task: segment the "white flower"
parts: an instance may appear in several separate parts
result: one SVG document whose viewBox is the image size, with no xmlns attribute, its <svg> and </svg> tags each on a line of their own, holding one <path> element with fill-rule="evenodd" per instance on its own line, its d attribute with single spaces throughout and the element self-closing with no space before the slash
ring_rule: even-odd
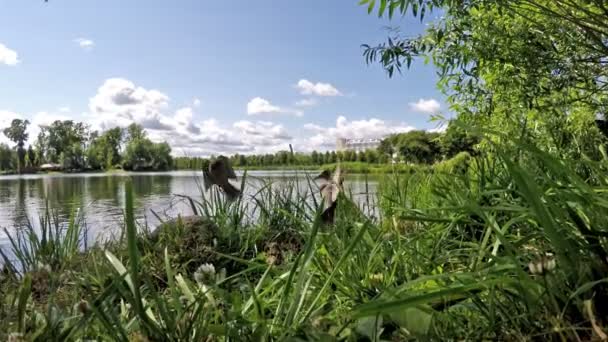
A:
<svg viewBox="0 0 608 342">
<path fill-rule="evenodd" d="M 528 266 L 530 273 L 535 274 L 544 274 L 550 272 L 555 269 L 556 265 L 556 261 L 552 254 L 548 253 L 540 258 L 529 263 Z"/>
<path fill-rule="evenodd" d="M 205 263 L 200 266 L 194 274 L 195 281 L 199 284 L 205 284 L 210 285 L 215 283 L 215 279 L 216 271 L 214 265 L 209 263 Z"/>
<path fill-rule="evenodd" d="M 14 332 L 10 334 L 9 334 L 7 342 L 14 342 L 25 341 L 24 337 L 22 333 Z"/>
<path fill-rule="evenodd" d="M 43 270 L 47 272 L 47 273 L 51 273 L 52 270 L 51 269 L 50 265 L 42 263 L 43 262 L 38 261 L 37 264 L 37 268 L 39 271 L 43 271 Z"/>
</svg>

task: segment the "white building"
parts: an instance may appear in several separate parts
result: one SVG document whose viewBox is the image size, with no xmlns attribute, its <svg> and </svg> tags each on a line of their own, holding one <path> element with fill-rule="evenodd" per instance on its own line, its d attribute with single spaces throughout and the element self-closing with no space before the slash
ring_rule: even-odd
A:
<svg viewBox="0 0 608 342">
<path fill-rule="evenodd" d="M 382 140 L 380 139 L 350 139 L 338 138 L 336 144 L 336 151 L 352 151 L 359 152 L 364 151 L 370 149 L 374 149 L 378 148 Z"/>
</svg>

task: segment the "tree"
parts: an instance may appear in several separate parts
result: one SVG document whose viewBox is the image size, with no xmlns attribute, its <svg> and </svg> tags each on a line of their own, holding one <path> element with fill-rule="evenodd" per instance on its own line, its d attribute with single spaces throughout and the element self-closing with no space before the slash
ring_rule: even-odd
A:
<svg viewBox="0 0 608 342">
<path fill-rule="evenodd" d="M 357 152 L 357 161 L 365 163 L 367 161 L 366 156 L 366 155 L 365 151 L 361 151 Z"/>
<path fill-rule="evenodd" d="M 316 165 L 318 165 L 320 164 L 319 159 L 319 155 L 317 151 L 315 150 L 313 150 L 311 154 L 312 163 Z"/>
<path fill-rule="evenodd" d="M 392 156 L 395 151 L 393 144 L 393 140 L 390 137 L 383 139 L 377 149 L 379 153 L 384 154 L 388 156 Z"/>
<path fill-rule="evenodd" d="M 365 158 L 368 163 L 377 163 L 378 161 L 378 154 L 376 150 L 372 149 L 369 149 L 365 151 Z"/>
<path fill-rule="evenodd" d="M 135 124 L 128 126 L 128 138 L 123 161 L 123 167 L 128 170 L 169 170 L 173 165 L 173 160 L 171 156 L 171 147 L 166 143 L 155 143 L 147 138 L 142 126 Z"/>
<path fill-rule="evenodd" d="M 41 126 L 41 131 L 38 137 L 37 143 L 39 148 L 43 152 L 45 160 L 55 163 L 60 162 L 62 153 L 64 158 L 67 158 L 71 160 L 71 156 L 76 152 L 81 150 L 84 151 L 84 145 L 87 139 L 87 134 L 88 128 L 83 122 L 75 122 L 71 120 L 62 121 L 58 120 L 53 122 L 50 126 Z M 79 145 L 78 149 L 75 145 Z"/>
<path fill-rule="evenodd" d="M 396 149 L 404 160 L 413 163 L 432 163 L 441 158 L 441 149 L 439 141 L 440 134 L 436 133 L 431 133 L 419 130 L 404 133 L 394 134 L 384 139 L 381 145 L 387 146 L 391 146 L 391 150 Z M 384 152 L 382 155 L 386 155 Z"/>
<path fill-rule="evenodd" d="M 504 134 L 493 137 L 508 144 L 513 136 L 531 138 L 547 149 L 558 150 L 562 153 L 580 153 L 593 150 L 601 138 L 593 122 L 597 116 L 608 114 L 608 13 L 605 0 L 473 0 L 469 1 L 445 0 L 429 1 L 407 0 L 364 0 L 371 10 L 377 8 L 380 15 L 410 14 L 421 19 L 435 8 L 442 8 L 442 19 L 434 22 L 422 35 L 413 38 L 401 37 L 398 31 L 393 31 L 387 43 L 373 47 L 366 45 L 365 55 L 367 62 L 379 61 L 391 76 L 407 67 L 417 58 L 432 60 L 437 67 L 440 78 L 439 85 L 460 120 L 472 125 L 479 125 Z M 584 132 L 585 140 L 573 136 L 582 124 L 590 131 Z"/>
<path fill-rule="evenodd" d="M 3 132 L 9 139 L 16 143 L 17 154 L 18 158 L 18 163 L 17 170 L 21 173 L 23 168 L 25 164 L 25 158 L 26 152 L 24 148 L 25 143 L 30 135 L 27 132 L 27 127 L 30 123 L 28 120 L 14 119 L 9 127 L 5 128 Z"/>
<path fill-rule="evenodd" d="M 120 163 L 120 153 L 123 141 L 124 130 L 119 127 L 114 128 L 110 129 L 103 134 L 102 137 L 106 146 L 106 156 L 112 157 L 109 159 L 106 158 L 106 163 L 112 166 L 116 165 Z"/>
<path fill-rule="evenodd" d="M 116 165 L 120 165 L 121 161 L 121 152 L 123 141 L 124 130 L 118 127 L 117 127 L 108 130 L 100 136 L 97 131 L 90 134 L 89 141 L 89 145 L 86 153 L 89 166 L 94 169 L 98 169 L 103 168 L 107 170 L 111 169 Z"/>
<path fill-rule="evenodd" d="M 142 126 L 135 123 L 133 123 L 127 127 L 127 141 L 131 141 L 139 139 L 143 139 L 147 137 L 147 135 Z"/>
<path fill-rule="evenodd" d="M 39 166 L 38 159 L 32 145 L 30 145 L 27 150 L 27 156 L 30 162 L 32 167 L 36 167 Z"/>
<path fill-rule="evenodd" d="M 248 164 L 247 159 L 244 155 L 240 154 L 242 155 L 238 155 L 237 161 L 237 165 L 242 166 L 247 166 Z"/>
<path fill-rule="evenodd" d="M 450 158 L 461 152 L 467 152 L 470 154 L 474 154 L 474 146 L 480 142 L 481 139 L 457 124 L 456 121 L 450 121 L 446 131 L 440 138 L 440 142 L 442 153 L 448 158 Z"/>
<path fill-rule="evenodd" d="M 14 152 L 8 145 L 4 144 L 0 144 L 0 170 L 3 171 L 8 171 L 13 170 L 16 168 L 13 164 L 14 156 L 13 158 Z"/>
<path fill-rule="evenodd" d="M 84 149 L 82 145 L 78 143 L 75 143 L 63 149 L 65 150 L 60 154 L 60 161 L 62 165 L 65 170 L 82 170 L 86 167 L 85 160 L 85 153 Z"/>
</svg>

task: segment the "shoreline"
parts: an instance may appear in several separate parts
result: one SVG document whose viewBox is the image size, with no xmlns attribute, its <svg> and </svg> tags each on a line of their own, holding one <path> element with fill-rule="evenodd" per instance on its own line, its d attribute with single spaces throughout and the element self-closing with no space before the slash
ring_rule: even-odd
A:
<svg viewBox="0 0 608 342">
<path fill-rule="evenodd" d="M 430 165 L 422 164 L 406 164 L 402 163 L 396 164 L 375 164 L 360 162 L 344 162 L 340 163 L 340 167 L 346 172 L 352 174 L 395 174 L 410 173 L 418 171 L 427 171 L 432 169 L 436 166 L 446 162 L 444 161 Z M 106 170 L 62 171 L 43 171 L 19 173 L 15 172 L 0 172 L 0 176 L 37 175 L 55 175 L 68 174 L 72 175 L 98 173 L 116 174 L 129 173 L 150 173 L 180 171 L 200 171 L 199 169 L 183 168 L 176 168 L 167 170 L 128 170 L 118 169 Z M 245 171 L 312 171 L 333 170 L 337 167 L 338 163 L 329 163 L 331 164 L 313 165 L 287 165 L 265 166 L 233 166 L 234 170 Z"/>
</svg>

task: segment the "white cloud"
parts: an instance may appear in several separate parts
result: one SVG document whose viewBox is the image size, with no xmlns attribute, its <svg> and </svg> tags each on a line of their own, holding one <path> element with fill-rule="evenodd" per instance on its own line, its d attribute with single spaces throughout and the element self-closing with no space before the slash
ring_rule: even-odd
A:
<svg viewBox="0 0 608 342">
<path fill-rule="evenodd" d="M 263 98 L 259 97 L 255 97 L 247 103 L 247 115 L 270 114 L 289 114 L 297 116 L 302 116 L 303 112 L 287 108 L 284 108 L 271 104 L 271 102 Z"/>
<path fill-rule="evenodd" d="M 291 140 L 292 138 L 285 129 L 282 125 L 275 125 L 274 123 L 265 121 L 252 122 L 244 120 L 238 121 L 233 124 L 233 127 L 239 131 L 239 133 L 247 135 L 251 137 L 259 137 L 264 140 L 268 139 L 279 140 Z"/>
<path fill-rule="evenodd" d="M 215 119 L 209 119 L 200 123 L 200 134 L 188 134 L 184 132 L 178 132 L 168 135 L 163 136 L 164 141 L 167 141 L 173 148 L 175 154 L 178 155 L 199 156 L 197 155 L 208 156 L 214 154 L 233 154 L 237 153 L 246 154 L 253 154 L 270 153 L 286 149 L 293 138 L 288 134 L 282 125 L 277 125 L 271 122 L 260 121 L 254 122 L 244 120 L 235 122 L 232 126 L 227 127 L 222 125 Z"/>
<path fill-rule="evenodd" d="M 317 133 L 308 139 L 306 144 L 304 144 L 307 150 L 335 149 L 335 146 L 337 138 L 356 139 L 380 139 L 390 134 L 411 131 L 415 128 L 404 123 L 390 123 L 380 119 L 374 118 L 367 120 L 358 120 L 350 121 L 344 116 L 339 116 L 336 121 L 336 127 L 323 127 L 317 124 L 309 123 L 303 126 L 305 129 Z"/>
<path fill-rule="evenodd" d="M 125 127 L 132 123 L 137 123 L 143 125 L 153 141 L 170 143 L 175 155 L 204 156 L 223 154 L 256 154 L 269 153 L 289 149 L 289 144 L 293 144 L 295 150 L 306 152 L 314 150 L 331 150 L 335 148 L 336 138 L 381 138 L 389 134 L 408 131 L 414 128 L 404 123 L 386 121 L 376 118 L 361 120 L 349 120 L 344 116 L 337 117 L 335 124 L 324 126 L 314 123 L 305 124 L 303 129 L 288 129 L 282 125 L 270 121 L 256 120 L 241 120 L 234 122 L 219 121 L 209 117 L 201 119 L 193 100 L 192 105 L 176 109 L 171 107 L 169 96 L 160 91 L 143 87 L 123 78 L 112 78 L 104 81 L 95 94 L 89 100 L 89 111 L 85 115 L 85 122 L 91 125 L 91 129 L 104 130 L 118 126 Z M 47 125 L 56 120 L 65 120 L 72 116 L 65 108 L 60 108 L 54 113 L 41 112 L 26 117 L 31 117 L 30 142 L 35 140 L 40 130 L 38 125 Z M 253 98 L 248 107 L 248 113 L 286 113 L 295 114 L 295 110 L 277 106 L 262 98 Z M 11 119 L 22 116 L 8 111 L 0 111 L 0 127 L 10 125 Z M 0 134 L 0 142 L 7 141 Z"/>
<path fill-rule="evenodd" d="M 418 102 L 413 102 L 409 103 L 410 108 L 415 111 L 427 114 L 435 114 L 438 112 L 440 108 L 440 104 L 437 100 L 433 99 L 429 99 L 427 100 L 422 98 L 417 101 Z"/>
<path fill-rule="evenodd" d="M 85 50 L 91 50 L 95 45 L 94 41 L 90 40 L 92 39 L 82 38 L 76 38 L 78 39 L 74 39 L 74 43 L 78 44 L 78 46 Z"/>
<path fill-rule="evenodd" d="M 200 134 L 201 130 L 199 126 L 193 123 L 193 119 L 194 115 L 192 108 L 186 107 L 187 108 L 182 108 L 176 111 L 175 116 L 174 114 L 174 119 L 177 124 L 177 129 L 183 129 L 189 133 L 194 134 Z"/>
<path fill-rule="evenodd" d="M 296 86 L 300 91 L 301 94 L 306 95 L 310 95 L 325 96 L 329 97 L 338 96 L 342 95 L 342 93 L 332 85 L 328 83 L 324 83 L 320 82 L 314 83 L 305 79 L 300 79 Z"/>
<path fill-rule="evenodd" d="M 180 108 L 172 112 L 169 107 L 169 96 L 157 90 L 152 90 L 141 87 L 128 80 L 120 78 L 107 79 L 98 90 L 96 95 L 89 100 L 89 121 L 94 129 L 103 130 L 118 126 L 125 127 L 134 122 L 144 126 L 150 138 L 155 141 L 165 141 L 171 145 L 175 155 L 206 156 L 213 154 L 258 153 L 274 152 L 281 149 L 286 149 L 292 137 L 288 135 L 284 127 L 267 121 L 239 121 L 229 125 L 224 125 L 212 118 L 196 122 L 195 106 Z"/>
<path fill-rule="evenodd" d="M 63 113 L 67 113 L 71 112 L 71 108 L 67 106 L 62 107 L 58 108 L 58 111 Z"/>
<path fill-rule="evenodd" d="M 250 115 L 265 113 L 279 113 L 283 110 L 280 107 L 272 105 L 269 101 L 260 97 L 255 97 L 248 102 L 247 107 L 247 113 Z"/>
<path fill-rule="evenodd" d="M 194 98 L 193 101 L 193 106 L 195 107 L 199 107 L 201 104 L 201 100 L 197 98 Z"/>
<path fill-rule="evenodd" d="M 298 100 L 295 104 L 296 106 L 301 107 L 310 107 L 314 106 L 318 104 L 318 102 L 316 99 L 312 98 L 306 98 L 304 99 Z"/>
<path fill-rule="evenodd" d="M 133 122 L 140 124 L 145 128 L 157 130 L 172 130 L 171 119 L 164 114 L 168 106 L 169 97 L 158 90 L 149 90 L 142 87 L 138 87 L 131 81 L 121 78 L 112 78 L 106 80 L 98 90 L 96 95 L 89 100 L 89 109 L 95 122 L 101 130 L 117 126 L 124 127 Z"/>
<path fill-rule="evenodd" d="M 0 64 L 4 64 L 10 66 L 14 66 L 20 63 L 17 52 L 0 43 Z"/>
</svg>

